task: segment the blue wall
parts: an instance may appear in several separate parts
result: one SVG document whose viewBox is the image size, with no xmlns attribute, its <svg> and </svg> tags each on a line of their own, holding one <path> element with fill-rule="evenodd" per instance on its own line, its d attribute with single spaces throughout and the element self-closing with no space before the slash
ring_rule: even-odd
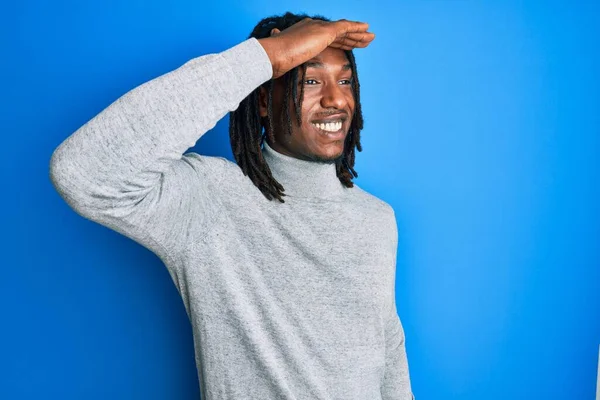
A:
<svg viewBox="0 0 600 400">
<path fill-rule="evenodd" d="M 356 50 L 365 119 L 362 153 L 357 154 L 358 185 L 389 202 L 396 211 L 400 232 L 397 279 L 397 307 L 405 328 L 413 388 L 418 400 L 461 399 L 590 399 L 594 397 L 600 335 L 600 7 L 597 2 L 452 2 L 430 1 L 382 2 L 264 1 L 259 5 L 221 0 L 212 6 L 190 1 L 70 2 L 27 1 L 7 7 L 0 29 L 2 89 L 1 203 L 3 241 L 0 298 L 3 327 L 0 334 L 0 399 L 191 399 L 199 397 L 190 328 L 185 311 L 167 271 L 156 256 L 135 242 L 75 214 L 51 187 L 47 167 L 54 147 L 123 93 L 202 54 L 223 50 L 245 39 L 259 18 L 289 9 L 369 22 L 377 37 L 369 48 Z M 197 143 L 194 151 L 231 158 L 225 119 Z"/>
</svg>

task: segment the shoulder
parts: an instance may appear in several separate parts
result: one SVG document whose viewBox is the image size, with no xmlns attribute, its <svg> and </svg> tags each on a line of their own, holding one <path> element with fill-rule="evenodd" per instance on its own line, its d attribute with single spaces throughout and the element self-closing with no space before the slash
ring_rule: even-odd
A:
<svg viewBox="0 0 600 400">
<path fill-rule="evenodd" d="M 190 152 L 183 155 L 183 159 L 190 167 L 194 169 L 200 180 L 209 185 L 213 194 L 217 195 L 221 194 L 225 197 L 233 197 L 239 201 L 245 198 L 249 198 L 253 199 L 257 192 L 260 193 L 256 188 L 249 177 L 244 174 L 238 164 L 224 157 L 203 155 L 194 152 Z"/>
<path fill-rule="evenodd" d="M 395 212 L 392 206 L 387 202 L 363 189 L 355 183 L 353 188 L 356 205 L 358 210 L 367 214 L 366 219 L 377 231 L 385 233 L 385 237 L 388 238 L 393 249 L 398 239 L 398 227 Z"/>
<path fill-rule="evenodd" d="M 389 218 L 395 219 L 395 213 L 393 208 L 390 204 L 376 196 L 368 192 L 355 183 L 354 182 L 353 193 L 357 201 L 364 205 L 368 205 L 368 209 L 369 209 L 375 212 L 384 214 Z"/>
<path fill-rule="evenodd" d="M 191 166 L 198 174 L 215 179 L 220 180 L 226 177 L 229 178 L 233 176 L 244 175 L 236 163 L 224 157 L 203 155 L 193 152 L 188 152 L 183 155 L 183 160 Z"/>
</svg>

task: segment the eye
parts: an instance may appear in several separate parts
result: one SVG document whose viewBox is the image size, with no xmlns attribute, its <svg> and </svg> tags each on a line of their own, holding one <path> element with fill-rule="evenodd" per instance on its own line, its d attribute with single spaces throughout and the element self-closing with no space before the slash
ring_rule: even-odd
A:
<svg viewBox="0 0 600 400">
<path fill-rule="evenodd" d="M 305 85 L 315 85 L 319 83 L 317 80 L 313 79 L 307 79 L 304 81 Z M 345 79 L 338 82 L 342 82 L 343 85 L 351 85 L 353 81 L 351 77 L 350 79 Z M 299 84 L 300 86 L 300 83 Z"/>
</svg>

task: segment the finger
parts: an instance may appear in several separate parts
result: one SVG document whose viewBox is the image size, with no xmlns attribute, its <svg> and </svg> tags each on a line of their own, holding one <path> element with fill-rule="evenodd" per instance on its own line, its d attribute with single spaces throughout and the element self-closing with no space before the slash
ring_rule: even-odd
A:
<svg viewBox="0 0 600 400">
<path fill-rule="evenodd" d="M 356 21 L 351 21 L 343 19 L 335 22 L 339 31 L 344 32 L 365 32 L 369 29 L 369 24 L 367 23 Z"/>
<path fill-rule="evenodd" d="M 354 34 L 338 38 L 333 42 L 339 44 L 337 45 L 342 45 L 356 47 L 366 47 L 371 43 L 374 38 L 373 34 L 367 36 L 358 34 Z"/>
<path fill-rule="evenodd" d="M 367 47 L 370 43 L 357 43 L 337 42 L 334 42 L 328 46 L 331 47 L 338 48 L 346 50 L 351 50 L 357 48 L 363 48 Z"/>
<path fill-rule="evenodd" d="M 329 47 L 345 50 L 353 50 L 355 47 L 350 46 L 346 45 L 339 44 L 334 42 Z"/>
<path fill-rule="evenodd" d="M 354 40 L 347 38 L 338 38 L 329 46 L 334 47 L 340 48 L 345 47 L 349 47 L 350 49 L 357 48 L 363 48 L 368 46 L 371 42 L 372 41 L 362 41 Z"/>
<path fill-rule="evenodd" d="M 364 44 L 350 45 L 342 43 L 333 43 L 328 46 L 330 47 L 339 48 L 345 50 L 352 50 L 358 48 L 365 48 L 369 45 L 368 44 Z"/>
<path fill-rule="evenodd" d="M 375 34 L 371 32 L 364 32 L 362 33 L 347 33 L 343 35 L 340 36 L 339 39 L 343 39 L 358 42 L 370 42 L 375 38 Z"/>
</svg>

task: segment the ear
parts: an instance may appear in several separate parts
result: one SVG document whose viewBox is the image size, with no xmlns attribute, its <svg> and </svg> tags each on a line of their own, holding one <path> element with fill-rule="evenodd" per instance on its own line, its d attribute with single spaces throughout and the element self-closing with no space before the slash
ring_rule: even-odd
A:
<svg viewBox="0 0 600 400">
<path fill-rule="evenodd" d="M 268 95 L 267 90 L 265 86 L 260 86 L 259 98 L 258 103 L 259 109 L 259 113 L 260 117 L 266 117 L 268 113 Z"/>
</svg>

